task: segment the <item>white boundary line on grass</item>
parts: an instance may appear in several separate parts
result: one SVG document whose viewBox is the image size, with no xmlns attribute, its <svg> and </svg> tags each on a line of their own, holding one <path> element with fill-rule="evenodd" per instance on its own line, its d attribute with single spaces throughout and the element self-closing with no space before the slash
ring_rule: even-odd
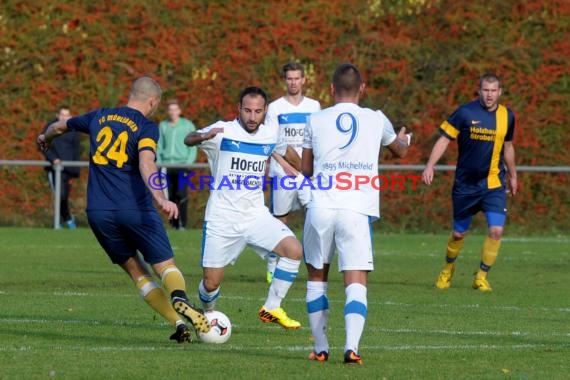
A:
<svg viewBox="0 0 570 380">
<path fill-rule="evenodd" d="M 426 334 L 459 336 L 477 336 L 500 337 L 570 337 L 570 332 L 564 333 L 550 333 L 538 332 L 534 333 L 522 331 L 501 332 L 495 331 L 474 331 L 452 330 L 438 329 L 432 330 L 428 330 L 405 328 L 392 329 L 379 327 L 367 326 L 366 329 L 372 331 L 376 331 L 386 333 L 399 334 L 397 333 L 407 334 L 428 335 Z"/>
<path fill-rule="evenodd" d="M 6 346 L 0 346 L 0 352 L 25 353 L 45 350 L 66 352 L 70 351 L 77 352 L 140 352 L 181 351 L 191 347 L 204 351 L 245 351 L 249 350 L 260 351 L 277 351 L 300 352 L 304 351 L 309 352 L 314 348 L 310 345 L 278 346 L 257 346 L 235 345 L 230 344 L 218 345 L 199 344 L 188 346 L 112 346 L 91 347 L 79 346 L 51 346 L 39 348 L 28 346 L 14 347 Z M 361 350 L 378 351 L 426 351 L 449 350 L 458 350 L 469 351 L 473 350 L 536 349 L 542 348 L 557 349 L 570 349 L 570 344 L 522 344 L 502 345 L 490 344 L 468 345 L 383 345 L 361 346 Z M 344 347 L 330 347 L 330 351 L 341 351 Z"/>
<path fill-rule="evenodd" d="M 413 304 L 390 301 L 380 301 L 368 300 L 368 305 L 392 306 L 399 307 L 408 307 L 443 308 L 447 309 L 452 308 L 481 309 L 512 311 L 531 311 L 533 310 L 547 312 L 553 312 L 570 313 L 570 307 L 534 307 L 530 306 L 526 307 L 503 305 L 505 306 L 476 304 L 439 304 L 435 303 L 425 304 Z M 129 298 L 136 297 L 136 293 L 128 294 L 106 294 L 79 292 L 66 291 L 64 292 L 26 292 L 26 295 L 56 296 L 61 297 L 93 297 L 116 298 Z M 234 300 L 256 302 L 263 302 L 266 298 L 261 298 L 238 296 L 221 295 L 223 299 Z M 292 302 L 306 302 L 305 298 L 296 298 L 290 297 L 285 300 Z M 329 303 L 344 303 L 344 300 L 329 300 Z M 0 291 L 0 295 L 8 295 L 9 293 L 4 291 Z"/>
<path fill-rule="evenodd" d="M 441 335 L 462 336 L 513 337 L 570 337 L 570 331 L 566 333 L 552 333 L 536 332 L 536 333 L 521 331 L 502 332 L 494 331 L 472 331 L 456 330 L 434 329 L 436 330 L 426 329 L 396 328 L 396 329 L 377 327 L 368 325 L 365 330 L 393 334 Z M 13 324 L 68 324 L 72 325 L 105 326 L 105 325 L 138 327 L 145 326 L 156 326 L 156 323 L 130 322 L 117 320 L 109 321 L 68 319 L 70 320 L 59 319 L 55 320 L 28 318 L 0 318 L 0 323 Z M 267 326 L 263 325 L 255 326 L 236 325 L 233 327 L 242 330 L 256 330 L 271 329 L 275 326 Z M 167 322 L 159 322 L 158 325 L 168 326 Z"/>
<path fill-rule="evenodd" d="M 538 242 L 559 243 L 566 243 L 570 242 L 569 238 L 565 236 L 540 237 L 502 237 L 500 240 L 510 242 Z"/>
</svg>

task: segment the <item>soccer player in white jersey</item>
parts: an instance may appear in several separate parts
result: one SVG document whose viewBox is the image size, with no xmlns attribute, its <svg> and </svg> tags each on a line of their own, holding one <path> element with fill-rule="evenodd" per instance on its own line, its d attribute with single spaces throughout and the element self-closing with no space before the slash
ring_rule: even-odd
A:
<svg viewBox="0 0 570 380">
<path fill-rule="evenodd" d="M 308 115 L 321 109 L 320 103 L 316 100 L 303 96 L 303 87 L 306 81 L 304 68 L 302 64 L 297 62 L 288 62 L 282 68 L 282 74 L 286 87 L 286 94 L 269 104 L 265 124 L 278 130 L 278 143 L 269 164 L 269 176 L 273 178 L 273 183 L 280 184 L 283 177 L 295 177 L 298 185 L 303 178 L 300 172 L 302 147 L 304 130 Z M 298 190 L 300 186 L 295 186 L 295 189 L 285 189 L 280 186 L 275 186 L 271 191 L 270 211 L 276 217 L 287 225 L 287 217 L 290 212 L 305 207 L 309 200 L 309 189 Z M 267 282 L 271 282 L 277 262 L 278 256 L 273 253 L 267 256 Z"/>
<path fill-rule="evenodd" d="M 353 64 L 342 64 L 335 70 L 332 80 L 331 93 L 335 100 L 335 105 L 309 116 L 305 131 L 302 156 L 302 171 L 305 176 L 312 177 L 314 186 L 308 206 L 303 236 L 303 245 L 308 272 L 307 293 L 306 299 L 310 325 L 314 341 L 314 351 L 309 354 L 309 360 L 326 361 L 329 355 L 327 332 L 329 309 L 327 290 L 328 275 L 335 248 L 339 251 L 339 270 L 343 273 L 346 297 L 344 312 L 346 335 L 344 362 L 362 364 L 358 349 L 367 313 L 367 274 L 373 270 L 372 236 L 370 223 L 379 217 L 379 195 L 378 162 L 381 145 L 386 147 L 399 158 L 406 155 L 411 138 L 403 127 L 396 136 L 392 124 L 382 112 L 360 107 L 358 103 L 365 86 L 358 70 Z"/>
<path fill-rule="evenodd" d="M 239 117 L 231 122 L 220 121 L 203 129 L 189 134 L 185 139 L 185 144 L 189 146 L 198 145 L 207 155 L 212 175 L 210 196 L 206 207 L 202 246 L 202 256 L 203 278 L 199 285 L 199 296 L 206 311 L 214 310 L 226 266 L 234 263 L 248 244 L 262 257 L 273 251 L 281 257 L 276 268 L 266 301 L 257 314 L 263 322 L 276 323 L 288 329 L 295 329 L 301 326 L 299 322 L 288 317 L 287 313 L 281 308 L 281 302 L 287 293 L 298 273 L 302 252 L 302 247 L 291 230 L 284 224 L 272 216 L 264 203 L 263 193 L 266 163 L 274 148 L 277 141 L 276 130 L 262 124 L 267 110 L 267 97 L 265 92 L 257 87 L 247 87 L 241 93 L 238 105 Z"/>
</svg>

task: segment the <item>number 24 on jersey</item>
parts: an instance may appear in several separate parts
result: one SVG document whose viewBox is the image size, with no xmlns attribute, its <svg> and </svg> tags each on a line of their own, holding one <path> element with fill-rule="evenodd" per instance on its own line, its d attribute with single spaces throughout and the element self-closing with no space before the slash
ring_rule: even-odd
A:
<svg viewBox="0 0 570 380">
<path fill-rule="evenodd" d="M 96 141 L 100 144 L 97 147 L 96 151 L 92 158 L 94 163 L 100 165 L 105 165 L 109 164 L 109 160 L 115 161 L 117 168 L 121 168 L 127 162 L 129 157 L 126 152 L 128 137 L 127 131 L 122 131 L 113 141 L 113 130 L 108 126 L 104 126 L 99 132 L 96 137 Z"/>
</svg>

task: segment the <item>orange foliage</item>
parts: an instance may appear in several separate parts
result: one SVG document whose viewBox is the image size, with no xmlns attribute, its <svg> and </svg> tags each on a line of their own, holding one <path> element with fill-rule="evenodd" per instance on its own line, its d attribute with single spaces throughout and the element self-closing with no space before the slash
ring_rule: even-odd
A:
<svg viewBox="0 0 570 380">
<path fill-rule="evenodd" d="M 131 0 L 36 2 L 7 0 L 0 11 L 0 108 L 0 134 L 3 144 L 1 159 L 41 159 L 32 139 L 60 103 L 69 103 L 75 113 L 125 102 L 130 81 L 138 75 L 149 74 L 157 78 L 166 90 L 165 97 L 176 96 L 182 101 L 186 114 L 200 127 L 219 119 L 234 117 L 236 97 L 242 87 L 252 84 L 262 85 L 275 98 L 283 91 L 278 69 L 286 61 L 296 58 L 308 66 L 307 94 L 329 105 L 328 85 L 333 68 L 342 61 L 352 61 L 360 67 L 369 86 L 363 104 L 384 110 L 397 126 L 408 125 L 416 135 L 416 143 L 404 163 L 424 163 L 430 150 L 439 124 L 458 104 L 475 97 L 477 76 L 490 69 L 504 76 L 504 102 L 516 111 L 517 125 L 515 141 L 519 165 L 570 165 L 570 143 L 564 129 L 568 122 L 570 76 L 568 26 L 570 3 L 564 0 L 511 2 L 431 0 L 414 7 L 408 1 L 384 2 L 377 10 L 368 1 L 315 0 L 267 1 L 254 4 L 245 0 L 142 2 Z M 49 195 L 38 169 L 3 170 L 0 185 L 6 195 L 0 200 L 1 223 L 45 224 L 49 222 Z M 385 218 L 393 227 L 438 228 L 449 220 L 448 188 L 452 177 L 445 173 L 439 176 L 441 189 L 424 189 L 414 194 L 389 193 L 384 196 Z M 570 196 L 566 181 L 546 181 L 537 197 L 527 181 L 535 175 L 521 175 L 525 191 L 516 203 L 516 211 L 542 214 L 542 229 L 567 226 L 569 217 L 558 217 Z M 416 203 L 409 216 L 393 210 L 411 201 Z M 456 151 L 453 146 L 441 162 L 454 163 Z M 193 194 L 202 205 L 205 194 Z M 14 186 L 14 172 L 21 176 Z M 527 219 L 512 217 L 523 224 Z"/>
</svg>

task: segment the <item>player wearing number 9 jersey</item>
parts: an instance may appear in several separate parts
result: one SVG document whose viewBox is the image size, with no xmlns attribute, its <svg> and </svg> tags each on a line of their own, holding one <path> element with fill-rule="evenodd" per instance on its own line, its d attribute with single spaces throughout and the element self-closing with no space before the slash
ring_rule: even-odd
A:
<svg viewBox="0 0 570 380">
<path fill-rule="evenodd" d="M 184 277 L 175 265 L 172 249 L 162 222 L 152 203 L 153 197 L 163 211 L 172 219 L 178 216 L 177 206 L 165 198 L 160 186 L 160 181 L 154 182 L 153 176 L 159 173 L 154 162 L 159 133 L 157 124 L 146 118 L 154 113 L 160 102 L 162 91 L 158 83 L 148 77 L 141 77 L 133 82 L 128 103 L 123 107 L 98 109 L 83 115 L 52 124 L 38 139 L 41 148 L 46 149 L 55 137 L 69 131 L 78 131 L 90 134 L 90 159 L 87 195 L 87 217 L 92 230 L 113 263 L 120 265 L 131 277 L 146 302 L 177 329 L 170 339 L 182 342 L 191 340 L 190 332 L 178 313 L 183 314 L 199 331 L 209 332 L 209 325 L 205 316 L 190 304 L 186 294 Z M 154 282 L 151 275 L 139 259 L 137 250 L 159 276 L 170 297 Z"/>
<path fill-rule="evenodd" d="M 308 207 L 303 234 L 303 245 L 308 272 L 307 293 L 306 299 L 310 325 L 314 340 L 314 351 L 310 353 L 309 359 L 323 361 L 328 359 L 329 347 L 326 333 L 327 329 L 329 309 L 327 294 L 328 275 L 335 248 L 339 255 L 339 270 L 343 273 L 346 296 L 344 312 L 346 332 L 344 362 L 361 364 L 358 348 L 367 312 L 367 273 L 373 270 L 373 258 L 370 221 L 379 217 L 379 184 L 361 184 L 342 190 L 337 187 L 336 177 L 342 174 L 346 179 L 362 176 L 371 180 L 378 175 L 378 159 L 381 145 L 387 146 L 390 151 L 399 157 L 405 156 L 411 137 L 403 128 L 397 136 L 392 125 L 382 112 L 360 107 L 358 103 L 364 89 L 364 84 L 357 68 L 351 64 L 342 64 L 334 72 L 331 90 L 336 105 L 310 115 L 305 130 L 302 157 L 302 171 L 305 176 L 313 177 L 317 183 L 326 184 L 332 181 L 331 189 L 313 189 Z"/>
</svg>

